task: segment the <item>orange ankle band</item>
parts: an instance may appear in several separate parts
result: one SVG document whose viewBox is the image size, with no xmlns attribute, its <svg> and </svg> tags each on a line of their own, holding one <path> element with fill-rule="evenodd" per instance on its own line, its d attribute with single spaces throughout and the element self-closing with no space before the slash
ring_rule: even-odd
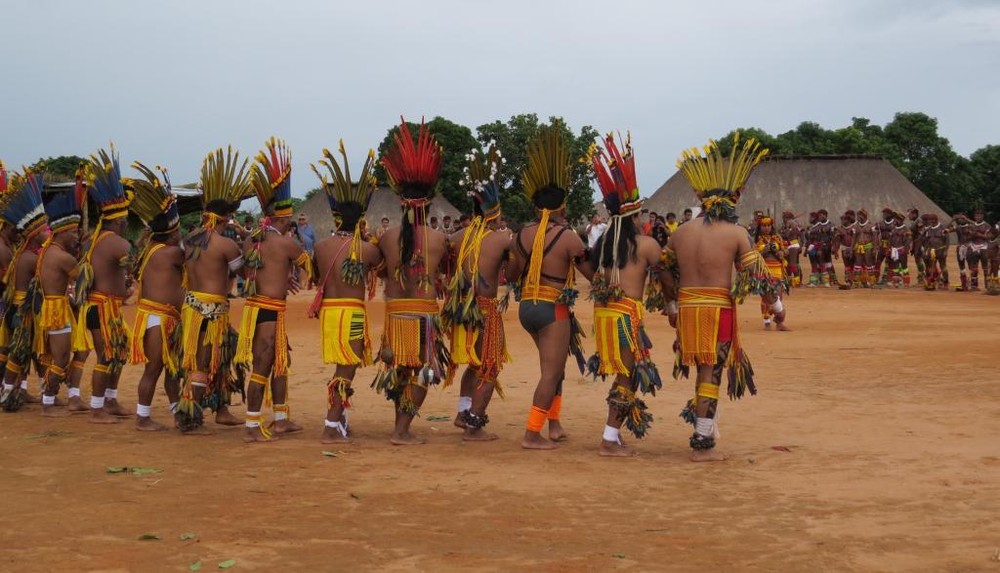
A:
<svg viewBox="0 0 1000 573">
<path fill-rule="evenodd" d="M 70 364 L 70 368 L 71 370 L 75 369 L 79 369 L 81 370 L 84 368 L 85 362 L 80 360 L 73 360 Z"/>
<path fill-rule="evenodd" d="M 536 406 L 532 406 L 526 426 L 526 430 L 534 432 L 540 432 L 546 421 L 548 416 L 548 411 Z"/>
<path fill-rule="evenodd" d="M 106 364 L 102 364 L 98 363 L 100 364 L 95 365 L 94 370 L 95 372 L 104 373 L 106 374 L 110 372 L 110 366 Z"/>
<path fill-rule="evenodd" d="M 265 385 L 269 382 L 266 376 L 259 374 L 252 374 L 249 381 L 254 384 Z"/>
<path fill-rule="evenodd" d="M 547 420 L 559 420 L 562 404 L 562 395 L 555 395 L 551 403 L 547 416 Z"/>
</svg>

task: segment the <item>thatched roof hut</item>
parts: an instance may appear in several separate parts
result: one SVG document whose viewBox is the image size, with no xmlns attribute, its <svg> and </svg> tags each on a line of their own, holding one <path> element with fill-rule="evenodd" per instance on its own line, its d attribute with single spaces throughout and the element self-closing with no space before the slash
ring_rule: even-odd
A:
<svg viewBox="0 0 1000 573">
<path fill-rule="evenodd" d="M 392 226 L 399 225 L 401 217 L 401 210 L 399 198 L 388 186 L 379 186 L 373 194 L 366 217 L 370 229 L 375 229 L 380 223 L 382 217 L 388 217 Z M 305 202 L 300 210 L 308 216 L 310 223 L 314 226 L 317 237 L 328 235 L 333 227 L 333 222 L 326 195 L 321 191 L 316 193 Z M 435 216 L 441 221 L 445 215 L 449 215 L 454 219 L 458 219 L 462 213 L 443 197 L 439 194 L 433 198 L 428 211 L 428 216 Z"/>
<path fill-rule="evenodd" d="M 748 222 L 754 210 L 760 210 L 774 214 L 788 210 L 800 215 L 825 208 L 829 212 L 831 220 L 837 221 L 846 210 L 865 208 L 873 221 L 879 219 L 882 208 L 888 207 L 905 213 L 908 208 L 916 207 L 921 213 L 932 212 L 947 220 L 945 212 L 916 187 L 887 160 L 878 156 L 777 156 L 768 158 L 758 166 L 747 183 L 745 192 L 737 210 L 741 222 Z M 672 211 L 680 218 L 684 208 L 697 208 L 699 203 L 685 177 L 678 171 L 665 182 L 645 203 L 645 207 L 662 215 Z"/>
</svg>

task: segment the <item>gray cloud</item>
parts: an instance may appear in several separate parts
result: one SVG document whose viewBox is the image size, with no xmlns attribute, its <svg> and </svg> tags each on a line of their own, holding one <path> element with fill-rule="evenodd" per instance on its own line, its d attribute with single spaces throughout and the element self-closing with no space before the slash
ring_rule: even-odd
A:
<svg viewBox="0 0 1000 573">
<path fill-rule="evenodd" d="M 64 1 L 8 2 L 0 42 L 5 81 L 0 116 L 0 158 L 15 167 L 46 155 L 88 154 L 113 139 L 125 159 L 167 165 L 178 182 L 196 179 L 203 154 L 229 142 L 251 156 L 272 133 L 288 140 L 295 157 L 293 184 L 298 195 L 317 184 L 306 165 L 342 138 L 358 164 L 402 113 L 410 119 L 440 115 L 471 127 L 522 112 L 564 116 L 575 128 L 587 123 L 602 131 L 631 129 L 637 151 L 641 186 L 649 193 L 671 174 L 679 151 L 740 126 L 757 126 L 778 134 L 807 119 L 834 128 L 862 115 L 884 125 L 896 111 L 923 111 L 940 119 L 940 130 L 963 155 L 999 140 L 1000 82 L 997 78 L 1000 7 L 991 2 L 780 0 L 764 3 L 722 2 L 465 1 L 295 2 L 95 0 L 87 3 Z"/>
</svg>

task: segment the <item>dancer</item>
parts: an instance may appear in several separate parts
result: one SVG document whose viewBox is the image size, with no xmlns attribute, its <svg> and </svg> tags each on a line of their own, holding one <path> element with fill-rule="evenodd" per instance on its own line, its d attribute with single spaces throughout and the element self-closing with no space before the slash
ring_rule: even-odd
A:
<svg viewBox="0 0 1000 573">
<path fill-rule="evenodd" d="M 763 318 L 765 330 L 771 330 L 772 320 L 777 331 L 790 331 L 785 323 L 786 315 L 786 310 L 784 306 L 784 296 L 791 284 L 786 272 L 787 262 L 784 240 L 773 229 L 773 220 L 769 217 L 761 217 L 756 234 L 757 238 L 755 248 L 760 253 L 764 260 L 771 277 L 776 281 L 777 289 L 774 295 L 775 300 L 770 301 L 765 297 L 761 297 L 761 311 Z"/>
<path fill-rule="evenodd" d="M 682 413 L 682 417 L 696 427 L 688 443 L 692 449 L 691 461 L 719 461 L 727 458 L 715 449 L 717 436 L 716 413 L 723 369 L 728 368 L 728 396 L 733 399 L 756 393 L 752 367 L 739 342 L 735 305 L 749 294 L 759 294 L 772 304 L 778 304 L 774 296 L 776 284 L 760 254 L 753 248 L 744 229 L 734 224 L 736 204 L 744 184 L 753 169 L 767 153 L 753 138 L 741 140 L 737 133 L 730 156 L 726 159 L 713 141 L 706 148 L 707 158 L 697 149 L 687 150 L 678 162 L 678 167 L 691 184 L 702 203 L 702 223 L 685 225 L 672 235 L 666 253 L 667 263 L 676 273 L 676 290 L 669 288 L 667 294 L 669 316 L 678 333 L 676 376 L 687 375 L 691 366 L 697 369 L 696 394 Z M 734 284 L 732 277 L 733 261 L 737 261 L 738 276 Z"/>
<path fill-rule="evenodd" d="M 352 385 L 357 369 L 372 364 L 370 336 L 365 299 L 366 286 L 369 300 L 374 293 L 375 278 L 382 266 L 382 255 L 376 245 L 362 240 L 360 223 L 364 217 L 377 183 L 373 174 L 375 163 L 375 151 L 370 149 L 356 184 L 352 180 L 347 156 L 342 139 L 338 149 L 343 159 L 342 164 L 325 148 L 319 164 L 328 173 L 321 173 L 314 164 L 312 168 L 320 179 L 336 224 L 336 234 L 317 243 L 315 249 L 316 270 L 320 279 L 316 295 L 308 315 L 320 319 L 320 340 L 324 363 L 336 365 L 334 374 L 327 384 L 328 406 L 320 442 L 325 444 L 349 441 L 348 411 L 354 391 Z"/>
<path fill-rule="evenodd" d="M 561 134 L 556 127 L 545 127 L 528 147 L 528 162 L 522 177 L 522 190 L 539 214 L 538 221 L 523 226 L 514 237 L 513 255 L 507 270 L 508 280 L 519 282 L 519 318 L 522 326 L 531 336 L 539 352 L 540 378 L 535 390 L 522 444 L 523 449 L 557 449 L 557 443 L 567 437 L 559 421 L 567 355 L 573 354 L 582 374 L 585 364 L 582 348 L 582 330 L 572 311 L 578 293 L 575 282 L 575 270 L 579 270 L 589 280 L 593 273 L 584 244 L 565 219 L 566 197 L 572 185 L 571 174 L 572 162 Z M 540 431 L 548 421 L 548 440 L 542 437 Z"/>
</svg>

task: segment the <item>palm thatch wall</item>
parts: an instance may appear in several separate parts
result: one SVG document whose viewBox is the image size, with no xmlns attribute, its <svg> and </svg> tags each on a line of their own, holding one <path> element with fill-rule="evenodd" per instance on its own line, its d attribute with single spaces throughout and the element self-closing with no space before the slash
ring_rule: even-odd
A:
<svg viewBox="0 0 1000 573">
<path fill-rule="evenodd" d="M 401 211 L 399 197 L 387 186 L 379 186 L 373 194 L 366 217 L 370 229 L 375 229 L 380 223 L 382 217 L 388 217 L 392 226 L 399 225 L 401 217 Z M 315 194 L 305 202 L 300 210 L 308 216 L 315 229 L 318 238 L 330 233 L 333 226 L 333 221 L 325 193 L 320 192 Z M 463 214 L 443 197 L 438 195 L 432 200 L 427 216 L 435 216 L 441 221 L 445 215 L 449 215 L 455 220 Z"/>
<path fill-rule="evenodd" d="M 867 209 L 872 220 L 878 219 L 882 208 L 887 207 L 903 212 L 915 206 L 921 213 L 932 212 L 947 220 L 945 212 L 919 190 L 888 161 L 879 157 L 861 156 L 777 156 L 766 159 L 752 174 L 737 210 L 741 222 L 751 221 L 753 211 L 760 210 L 774 214 L 787 210 L 800 215 L 825 208 L 835 222 L 845 210 Z M 676 172 L 645 202 L 645 207 L 661 215 L 672 211 L 680 218 L 684 208 L 696 208 L 699 204 L 690 186 L 680 172 Z"/>
</svg>

